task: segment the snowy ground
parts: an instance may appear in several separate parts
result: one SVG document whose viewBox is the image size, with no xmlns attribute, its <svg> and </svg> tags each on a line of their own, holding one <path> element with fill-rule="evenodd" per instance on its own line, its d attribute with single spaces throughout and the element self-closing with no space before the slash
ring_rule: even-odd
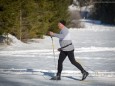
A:
<svg viewBox="0 0 115 86">
<path fill-rule="evenodd" d="M 53 37 L 54 41 L 56 58 L 55 57 L 56 63 L 54 60 L 52 49 L 52 42 L 50 37 L 44 36 L 45 39 L 31 39 L 35 41 L 34 42 L 30 42 L 27 44 L 21 42 L 14 37 L 10 35 L 9 36 L 13 41 L 13 42 L 10 46 L 0 47 L 0 86 L 66 86 L 95 86 L 115 86 L 115 35 L 115 27 L 113 26 L 107 26 L 103 25 L 95 24 L 97 22 L 93 21 L 93 22 L 89 20 L 86 21 L 82 20 L 85 24 L 85 28 L 83 29 L 70 29 L 71 36 L 73 43 L 75 47 L 75 57 L 78 62 L 82 64 L 82 65 L 90 74 L 86 81 L 80 82 L 82 81 L 76 80 L 81 78 L 81 75 L 79 71 L 74 66 L 70 64 L 69 60 L 67 58 L 64 62 L 64 70 L 62 74 L 62 80 L 60 81 L 51 81 L 49 80 L 51 76 L 53 76 L 56 72 L 55 67 L 55 63 L 57 64 L 58 57 L 59 53 L 56 49 L 59 47 L 58 39 Z"/>
<path fill-rule="evenodd" d="M 75 80 L 73 77 L 73 79 L 70 77 L 62 77 L 62 80 L 60 81 L 55 81 L 47 80 L 49 79 L 42 77 L 44 76 L 38 75 L 0 75 L 0 86 L 115 86 L 115 81 L 114 83 L 115 79 L 113 78 L 107 78 L 99 77 L 89 78 L 85 81 L 83 81 Z"/>
</svg>

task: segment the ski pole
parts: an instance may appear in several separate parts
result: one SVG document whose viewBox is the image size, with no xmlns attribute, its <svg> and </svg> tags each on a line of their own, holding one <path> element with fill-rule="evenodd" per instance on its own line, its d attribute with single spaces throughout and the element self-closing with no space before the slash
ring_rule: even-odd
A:
<svg viewBox="0 0 115 86">
<path fill-rule="evenodd" d="M 55 54 L 54 45 L 53 38 L 54 37 L 50 36 L 52 40 L 52 44 L 53 52 L 54 59 L 55 67 L 55 71 L 57 69 L 56 64 L 56 60 L 55 56 L 56 58 Z"/>
</svg>

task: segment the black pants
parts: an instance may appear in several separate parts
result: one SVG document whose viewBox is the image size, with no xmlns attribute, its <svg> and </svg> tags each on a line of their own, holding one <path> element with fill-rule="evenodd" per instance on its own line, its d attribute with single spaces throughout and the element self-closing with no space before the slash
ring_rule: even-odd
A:
<svg viewBox="0 0 115 86">
<path fill-rule="evenodd" d="M 67 55 L 71 63 L 75 66 L 82 72 L 84 71 L 83 67 L 75 60 L 74 54 L 74 50 L 70 51 L 60 51 L 60 53 L 58 61 L 58 73 L 61 74 L 63 67 L 63 62 L 65 59 Z"/>
</svg>

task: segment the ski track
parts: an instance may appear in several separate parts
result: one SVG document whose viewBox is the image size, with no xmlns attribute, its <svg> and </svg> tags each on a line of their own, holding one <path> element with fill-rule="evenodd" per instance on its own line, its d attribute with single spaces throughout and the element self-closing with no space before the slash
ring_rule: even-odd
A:
<svg viewBox="0 0 115 86">
<path fill-rule="evenodd" d="M 7 51 L 0 51 L 0 56 L 11 56 L 24 57 L 33 57 L 40 56 L 38 57 L 43 56 L 45 56 L 51 58 L 52 58 L 53 53 L 52 49 L 45 49 L 41 50 L 19 50 L 13 51 L 15 50 Z M 76 48 L 75 50 L 75 53 L 84 53 L 87 52 L 85 53 L 99 52 L 104 52 L 108 51 L 111 52 L 115 52 L 115 48 L 101 47 L 84 47 L 80 48 Z M 58 55 L 59 53 L 55 48 L 55 54 Z"/>
<path fill-rule="evenodd" d="M 11 68 L 13 69 L 0 69 L 0 74 L 31 74 L 29 75 L 34 74 L 44 75 L 42 74 L 46 73 L 55 74 L 56 72 L 56 70 L 50 70 L 36 69 L 15 69 Z M 113 71 L 108 72 L 106 71 L 88 71 L 90 75 L 88 76 L 95 77 L 115 77 L 115 72 Z M 79 71 L 69 70 L 65 70 L 62 72 L 62 76 L 82 76 L 81 72 Z"/>
</svg>

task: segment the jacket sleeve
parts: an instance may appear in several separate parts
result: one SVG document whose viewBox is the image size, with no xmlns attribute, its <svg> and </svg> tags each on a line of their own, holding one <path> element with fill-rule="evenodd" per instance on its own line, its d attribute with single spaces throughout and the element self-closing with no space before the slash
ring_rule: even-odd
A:
<svg viewBox="0 0 115 86">
<path fill-rule="evenodd" d="M 64 38 L 64 34 L 59 34 L 56 33 L 52 36 L 62 39 Z"/>
<path fill-rule="evenodd" d="M 52 36 L 59 38 L 60 39 L 64 39 L 68 32 L 69 31 L 63 30 L 62 31 L 60 34 L 54 33 L 54 35 Z"/>
</svg>

